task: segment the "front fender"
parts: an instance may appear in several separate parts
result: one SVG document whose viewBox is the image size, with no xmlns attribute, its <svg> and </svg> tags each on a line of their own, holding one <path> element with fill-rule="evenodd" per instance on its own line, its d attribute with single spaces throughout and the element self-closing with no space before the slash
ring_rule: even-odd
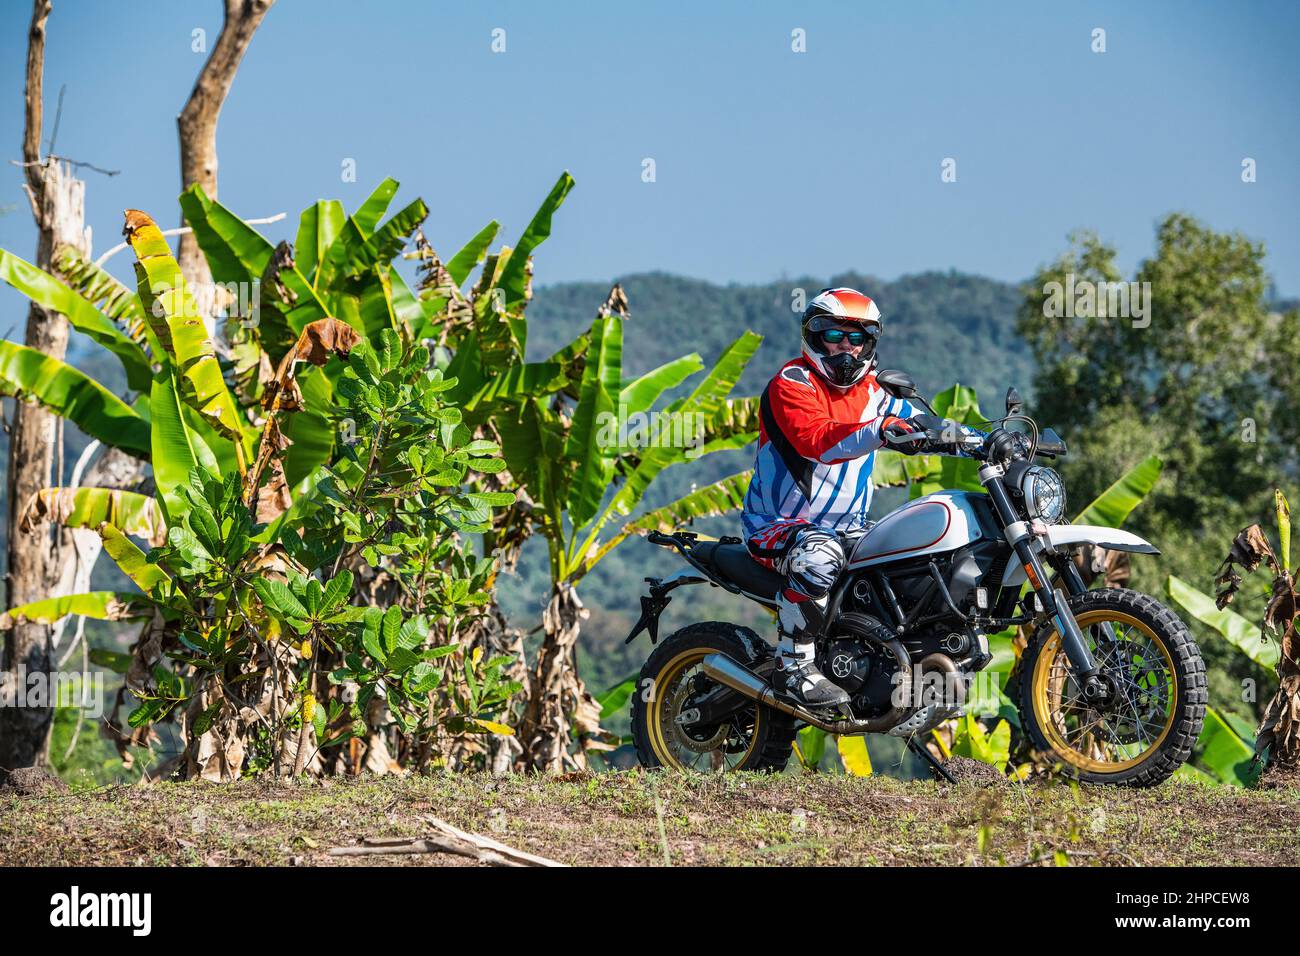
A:
<svg viewBox="0 0 1300 956">
<path fill-rule="evenodd" d="M 1049 526 L 1045 535 L 1047 547 L 1060 551 L 1068 551 L 1082 544 L 1092 544 L 1108 550 L 1147 554 L 1159 554 L 1160 551 L 1144 539 L 1131 532 L 1103 526 L 1081 525 L 1055 525 Z"/>
<path fill-rule="evenodd" d="M 1080 525 L 1054 525 L 1048 527 L 1045 533 L 1039 537 L 1042 549 L 1060 552 L 1068 552 L 1084 544 L 1090 544 L 1110 550 L 1146 554 L 1160 554 L 1159 550 L 1147 541 L 1134 533 L 1104 526 Z M 1027 578 L 1024 568 L 1014 559 L 1007 566 L 1002 583 L 1003 587 L 1020 586 Z"/>
</svg>

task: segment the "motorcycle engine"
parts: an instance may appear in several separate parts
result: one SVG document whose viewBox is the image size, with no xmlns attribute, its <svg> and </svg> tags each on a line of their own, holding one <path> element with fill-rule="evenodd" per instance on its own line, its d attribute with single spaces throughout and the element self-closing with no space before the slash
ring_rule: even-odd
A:
<svg viewBox="0 0 1300 956">
<path fill-rule="evenodd" d="M 824 647 L 819 667 L 827 678 L 842 688 L 853 698 L 854 710 L 860 717 L 873 717 L 882 715 L 891 709 L 891 696 L 895 688 L 894 674 L 898 667 L 894 658 L 865 641 L 851 637 L 843 637 L 831 641 Z"/>
</svg>

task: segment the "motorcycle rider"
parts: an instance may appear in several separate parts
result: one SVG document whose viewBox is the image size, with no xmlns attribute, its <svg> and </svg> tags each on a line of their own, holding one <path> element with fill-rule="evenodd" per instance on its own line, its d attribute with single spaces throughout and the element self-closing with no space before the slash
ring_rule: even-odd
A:
<svg viewBox="0 0 1300 956">
<path fill-rule="evenodd" d="M 884 327 L 880 312 L 872 298 L 850 288 L 824 289 L 805 309 L 801 321 L 802 355 L 788 362 L 768 384 L 761 398 L 761 426 L 754 471 L 743 506 L 742 522 L 749 551 L 756 560 L 786 576 L 786 586 L 778 596 L 778 669 L 775 676 L 776 689 L 809 708 L 847 707 L 849 695 L 819 672 L 814 661 L 815 639 L 822 627 L 829 593 L 846 559 L 839 535 L 855 536 L 866 530 L 873 486 L 871 478 L 875 449 L 887 444 L 909 453 L 924 450 L 923 431 L 906 420 L 916 413 L 908 401 L 889 396 L 876 382 L 877 344 Z"/>
</svg>

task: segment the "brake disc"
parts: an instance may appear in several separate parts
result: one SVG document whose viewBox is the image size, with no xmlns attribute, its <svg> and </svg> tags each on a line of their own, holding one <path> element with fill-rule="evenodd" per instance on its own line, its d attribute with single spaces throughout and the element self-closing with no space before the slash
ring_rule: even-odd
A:
<svg viewBox="0 0 1300 956">
<path fill-rule="evenodd" d="M 690 712 L 683 709 L 685 703 L 694 693 L 693 678 L 680 683 L 668 701 L 669 711 L 673 716 L 671 723 L 673 737 L 683 747 L 696 753 L 706 753 L 716 750 L 723 745 L 731 731 L 730 725 L 726 723 L 720 724 L 712 734 L 706 738 L 695 737 L 683 724 L 681 718 L 690 716 Z"/>
</svg>

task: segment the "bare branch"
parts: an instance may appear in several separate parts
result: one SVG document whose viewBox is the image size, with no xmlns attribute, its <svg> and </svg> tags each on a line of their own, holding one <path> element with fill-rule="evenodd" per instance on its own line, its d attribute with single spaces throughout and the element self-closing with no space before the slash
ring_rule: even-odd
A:
<svg viewBox="0 0 1300 956">
<path fill-rule="evenodd" d="M 250 225 L 268 224 L 280 221 L 287 217 L 285 212 L 266 217 L 242 220 L 245 224 Z M 108 258 L 128 247 L 128 242 L 122 242 L 112 247 L 95 260 L 95 266 L 102 266 Z M 166 230 L 162 230 L 161 234 L 166 237 L 192 234 L 192 228 L 187 226 Z"/>
<path fill-rule="evenodd" d="M 29 34 L 25 92 L 25 124 L 23 146 L 23 159 L 27 163 L 26 174 L 28 188 L 38 195 L 43 188 L 41 178 L 35 167 L 40 164 L 40 145 L 43 121 L 43 71 L 46 29 L 46 22 L 52 8 L 52 0 L 35 0 Z"/>
<path fill-rule="evenodd" d="M 256 30 L 272 4 L 274 0 L 225 0 L 225 15 L 221 32 L 196 81 L 194 88 L 177 119 L 180 148 L 182 191 L 197 182 L 210 198 L 217 197 L 217 166 L 216 133 L 220 111 L 233 83 L 236 72 Z M 206 264 L 192 235 L 183 235 L 177 260 L 184 275 L 191 283 L 206 284 L 210 277 Z"/>
</svg>

